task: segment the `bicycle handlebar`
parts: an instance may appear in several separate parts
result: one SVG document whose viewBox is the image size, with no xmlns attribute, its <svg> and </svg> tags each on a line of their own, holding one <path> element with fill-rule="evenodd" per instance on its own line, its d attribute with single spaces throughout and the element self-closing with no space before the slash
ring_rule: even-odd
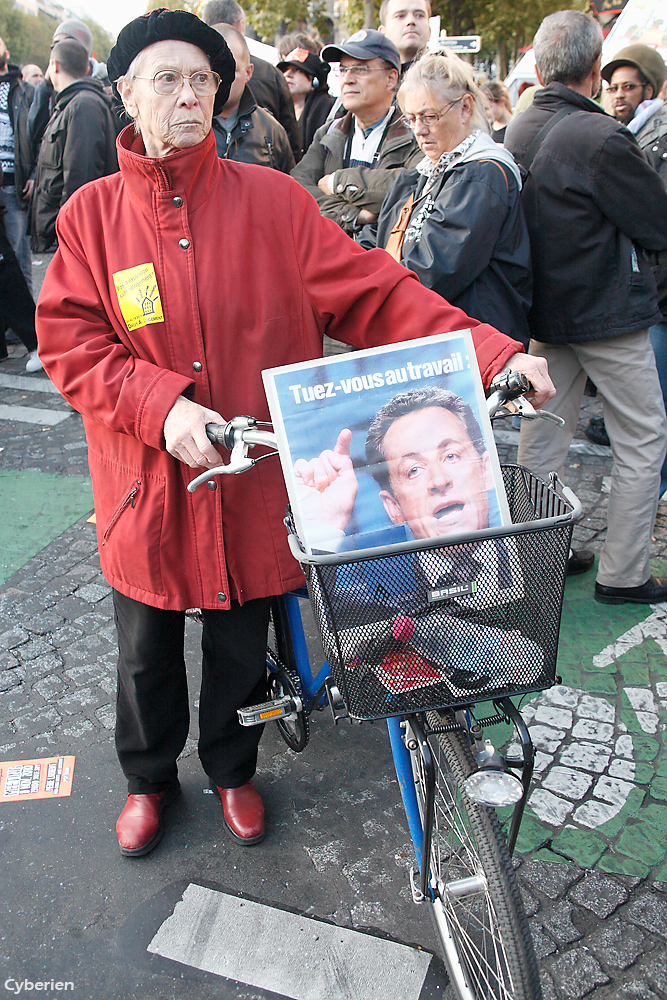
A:
<svg viewBox="0 0 667 1000">
<path fill-rule="evenodd" d="M 504 415 L 514 414 L 528 420 L 541 419 L 546 419 L 562 427 L 565 423 L 563 418 L 544 409 L 536 410 L 524 396 L 532 387 L 530 381 L 522 372 L 503 372 L 492 380 L 490 388 L 491 392 L 487 399 L 487 406 L 490 417 L 494 417 L 500 409 L 510 403 Z"/>
<path fill-rule="evenodd" d="M 206 424 L 206 433 L 212 443 L 222 445 L 231 453 L 229 463 L 206 471 L 187 484 L 188 491 L 193 492 L 203 483 L 220 474 L 238 474 L 249 470 L 261 459 L 277 453 L 277 439 L 272 431 L 260 429 L 256 417 L 239 415 L 223 424 Z M 511 407 L 505 414 L 515 413 L 526 419 L 544 418 L 563 425 L 563 419 L 545 410 L 535 410 L 524 395 L 533 387 L 524 373 L 507 371 L 495 377 L 490 386 L 491 392 L 487 400 L 487 406 L 490 417 L 494 416 L 509 403 Z M 257 445 L 264 446 L 275 450 L 256 459 L 249 456 L 248 450 Z"/>
</svg>

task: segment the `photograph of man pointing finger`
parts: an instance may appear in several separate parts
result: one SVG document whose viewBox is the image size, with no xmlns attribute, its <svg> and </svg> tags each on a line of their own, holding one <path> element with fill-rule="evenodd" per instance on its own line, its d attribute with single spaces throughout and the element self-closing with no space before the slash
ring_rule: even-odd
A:
<svg viewBox="0 0 667 1000">
<path fill-rule="evenodd" d="M 470 405 L 454 392 L 435 386 L 417 388 L 395 394 L 371 418 L 365 442 L 365 470 L 376 482 L 386 518 L 397 530 L 385 536 L 385 543 L 413 539 L 418 540 L 472 532 L 502 523 L 496 497 L 491 461 L 483 433 Z M 352 457 L 352 429 L 342 428 L 334 445 L 310 460 L 300 459 L 293 463 L 301 513 L 312 547 L 336 551 L 348 544 L 351 522 L 355 533 L 368 529 L 363 514 L 354 510 L 361 480 Z"/>
</svg>

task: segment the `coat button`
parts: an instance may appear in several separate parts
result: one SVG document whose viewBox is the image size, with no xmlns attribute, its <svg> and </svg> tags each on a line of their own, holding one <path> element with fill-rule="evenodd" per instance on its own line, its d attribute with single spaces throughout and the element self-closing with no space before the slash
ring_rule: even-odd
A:
<svg viewBox="0 0 667 1000">
<path fill-rule="evenodd" d="M 210 491 L 216 491 L 217 489 L 217 483 L 213 480 L 211 480 L 207 482 L 207 486 Z"/>
<path fill-rule="evenodd" d="M 197 372 L 201 372 L 202 370 L 202 364 L 197 361 L 192 364 L 193 371 Z"/>
<path fill-rule="evenodd" d="M 219 601 L 224 602 L 226 601 L 226 596 L 224 593 L 220 592 L 217 596 Z"/>
<path fill-rule="evenodd" d="M 183 249 L 188 249 L 190 246 L 190 242 L 187 238 L 182 238 L 179 242 L 179 247 Z"/>
<path fill-rule="evenodd" d="M 173 198 L 173 203 L 175 207 L 181 207 L 183 204 L 183 200 L 181 197 L 177 196 Z"/>
</svg>

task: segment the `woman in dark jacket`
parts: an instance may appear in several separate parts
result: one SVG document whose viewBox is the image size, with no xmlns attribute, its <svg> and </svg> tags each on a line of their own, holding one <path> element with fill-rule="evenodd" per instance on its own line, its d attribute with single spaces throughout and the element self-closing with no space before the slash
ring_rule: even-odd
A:
<svg viewBox="0 0 667 1000">
<path fill-rule="evenodd" d="M 318 128 L 325 123 L 335 99 L 329 92 L 326 82 L 330 67 L 314 53 L 305 48 L 299 47 L 292 51 L 276 66 L 283 73 L 292 97 L 301 139 L 301 156 L 307 151 Z"/>
<path fill-rule="evenodd" d="M 521 179 L 513 157 L 489 137 L 480 95 L 469 68 L 458 56 L 429 54 L 421 58 L 405 75 L 397 96 L 406 123 L 413 131 L 425 158 L 415 169 L 401 173 L 386 196 L 376 225 L 363 228 L 358 241 L 367 248 L 380 246 L 418 275 L 421 282 L 476 318 L 488 322 L 527 345 L 529 339 L 527 317 L 531 299 L 530 243 L 520 201 Z"/>
</svg>

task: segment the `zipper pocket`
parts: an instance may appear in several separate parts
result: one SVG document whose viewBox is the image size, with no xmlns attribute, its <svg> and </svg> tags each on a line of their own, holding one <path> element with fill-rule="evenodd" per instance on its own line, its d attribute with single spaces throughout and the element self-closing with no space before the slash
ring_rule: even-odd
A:
<svg viewBox="0 0 667 1000">
<path fill-rule="evenodd" d="M 124 511 L 129 506 L 134 509 L 135 499 L 141 485 L 141 481 L 137 480 L 128 494 L 121 503 L 112 517 L 103 535 L 102 546 L 106 544 L 107 539 L 113 528 Z"/>
</svg>

